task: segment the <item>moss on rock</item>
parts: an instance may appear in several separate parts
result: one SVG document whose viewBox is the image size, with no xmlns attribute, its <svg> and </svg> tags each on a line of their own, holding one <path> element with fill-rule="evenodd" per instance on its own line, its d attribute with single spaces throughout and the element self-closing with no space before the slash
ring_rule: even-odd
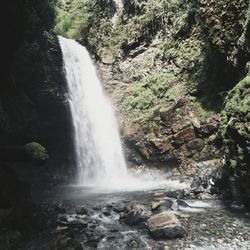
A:
<svg viewBox="0 0 250 250">
<path fill-rule="evenodd" d="M 168 101 L 171 103 L 175 102 L 179 94 L 181 94 L 181 89 L 185 86 L 177 84 L 178 79 L 173 73 L 159 71 L 155 71 L 150 74 L 141 80 L 133 83 L 128 87 L 126 96 L 123 100 L 121 104 L 122 109 L 124 112 L 128 112 L 128 118 L 135 122 L 139 122 L 142 123 L 149 120 L 154 118 L 156 112 L 160 107 L 160 103 Z"/>
<path fill-rule="evenodd" d="M 226 100 L 224 111 L 222 113 L 222 123 L 221 127 L 222 131 L 222 136 L 224 140 L 224 145 L 226 160 L 227 165 L 231 168 L 237 181 L 237 184 L 243 199 L 246 201 L 248 206 L 250 207 L 250 195 L 249 197 L 250 189 L 249 181 L 250 177 L 250 168 L 249 164 L 250 160 L 250 75 L 248 75 L 241 81 L 230 91 Z"/>
<path fill-rule="evenodd" d="M 25 145 L 24 144 L 24 149 L 29 158 L 36 164 L 42 164 L 46 162 L 49 158 L 48 152 L 47 151 L 45 147 L 44 147 L 40 144 L 36 142 L 32 142 Z"/>
</svg>

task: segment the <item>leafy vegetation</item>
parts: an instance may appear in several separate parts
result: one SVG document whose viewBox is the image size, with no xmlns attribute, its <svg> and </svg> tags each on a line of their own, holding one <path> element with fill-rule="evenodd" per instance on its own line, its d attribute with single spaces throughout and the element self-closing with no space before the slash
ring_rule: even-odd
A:
<svg viewBox="0 0 250 250">
<path fill-rule="evenodd" d="M 234 171 L 235 176 L 241 178 L 244 176 L 250 176 L 250 170 L 248 165 L 250 157 L 250 136 L 249 132 L 250 112 L 250 75 L 248 75 L 234 87 L 232 91 L 230 91 L 226 99 L 225 107 L 222 113 L 222 120 L 221 125 L 222 137 L 224 141 L 224 147 L 227 163 Z"/>
<path fill-rule="evenodd" d="M 64 36 L 69 38 L 80 39 L 82 34 L 87 34 L 88 31 L 93 21 L 94 13 L 91 9 L 90 3 L 82 1 L 75 0 L 71 2 L 61 2 L 61 3 L 57 5 L 56 10 L 56 25 L 54 29 L 57 34 Z"/>
<path fill-rule="evenodd" d="M 177 84 L 178 78 L 171 73 L 159 71 L 155 71 L 140 81 L 134 82 L 127 90 L 126 98 L 122 101 L 121 106 L 124 112 L 129 112 L 131 119 L 134 121 L 144 122 L 144 121 L 155 117 L 153 117 L 156 110 L 159 109 L 159 104 L 167 101 L 174 102 L 181 94 L 182 96 L 183 85 Z"/>
<path fill-rule="evenodd" d="M 49 156 L 46 149 L 41 145 L 39 143 L 33 142 L 31 143 L 29 143 L 24 146 L 24 149 L 26 153 L 34 163 L 39 164 L 41 164 L 45 162 L 49 159 Z"/>
</svg>

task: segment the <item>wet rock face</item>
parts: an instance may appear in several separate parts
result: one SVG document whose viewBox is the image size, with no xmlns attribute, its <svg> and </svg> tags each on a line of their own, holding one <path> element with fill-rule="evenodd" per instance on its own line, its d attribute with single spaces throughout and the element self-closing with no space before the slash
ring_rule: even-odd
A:
<svg viewBox="0 0 250 250">
<path fill-rule="evenodd" d="M 2 33 L 4 38 L 9 41 L 0 47 L 4 49 L 3 57 L 1 52 L 1 61 L 6 57 L 5 66 L 0 68 L 3 72 L 0 84 L 0 146 L 5 153 L 7 150 L 9 155 L 15 155 L 15 148 L 32 141 L 38 141 L 44 145 L 51 153 L 51 160 L 57 162 L 55 165 L 62 165 L 69 160 L 71 149 L 71 123 L 65 96 L 66 92 L 66 84 L 64 78 L 62 67 L 62 57 L 59 44 L 55 35 L 50 33 L 53 23 L 54 14 L 52 5 L 47 0 L 43 0 L 38 3 L 32 0 L 22 1 L 15 0 L 10 3 L 4 3 L 1 9 L 4 13 L 0 16 L 9 16 L 8 21 L 2 22 L 4 27 Z M 4 153 L 0 152 L 0 161 L 8 160 Z M 19 157 L 15 159 L 18 161 Z"/>
<path fill-rule="evenodd" d="M 30 42 L 24 44 L 20 50 L 15 63 L 15 76 L 19 86 L 23 86 L 17 91 L 22 91 L 23 95 L 19 98 L 20 102 L 24 99 L 25 105 L 21 106 L 22 111 L 16 121 L 12 110 L 3 110 L 7 113 L 11 113 L 9 124 L 10 124 L 9 131 L 10 136 L 17 138 L 24 144 L 31 141 L 37 141 L 44 145 L 49 152 L 51 152 L 50 156 L 51 161 L 58 161 L 59 165 L 66 162 L 71 149 L 71 124 L 66 96 L 67 89 L 62 66 L 63 65 L 61 52 L 57 37 L 45 31 L 41 36 Z M 9 105 L 19 110 L 18 104 L 14 102 Z"/>
<path fill-rule="evenodd" d="M 168 114 L 164 113 L 165 120 L 164 129 L 157 130 L 158 138 L 148 139 L 140 129 L 132 129 L 124 130 L 124 135 L 126 140 L 134 142 L 138 150 L 144 158 L 150 161 L 160 162 L 173 161 L 181 163 L 185 163 L 189 157 L 198 160 L 206 160 L 218 157 L 220 154 L 214 142 L 215 137 L 210 137 L 218 131 L 220 118 L 217 115 L 207 118 L 200 119 L 191 112 L 186 112 L 184 111 L 182 115 L 177 114 L 175 108 L 167 112 Z M 205 140 L 210 141 L 210 145 L 207 145 Z"/>
<path fill-rule="evenodd" d="M 152 235 L 155 239 L 174 239 L 180 237 L 184 237 L 188 234 L 187 233 L 186 229 L 182 226 L 176 216 L 171 212 L 162 212 L 162 213 L 154 215 L 148 219 L 147 223 L 150 231 Z"/>
<path fill-rule="evenodd" d="M 59 45 L 56 37 L 52 36 L 48 33 L 44 33 L 43 35 L 33 42 L 23 44 L 16 56 L 12 74 L 12 83 L 5 85 L 5 93 L 0 96 L 0 137 L 1 139 L 0 146 L 3 150 L 8 149 L 10 155 L 15 155 L 15 147 L 20 147 L 29 142 L 37 141 L 44 145 L 51 154 L 48 163 L 60 167 L 68 161 L 70 161 L 70 155 L 72 147 L 71 132 L 71 124 L 69 112 L 65 96 L 66 92 L 66 84 L 64 80 L 62 68 L 62 59 Z M 0 155 L 6 158 L 1 152 Z M 14 152 L 10 152 L 12 147 Z M 16 162 L 20 159 L 16 157 Z M 14 87 L 10 86 L 15 83 Z"/>
<path fill-rule="evenodd" d="M 215 159 L 213 160 L 206 161 L 195 163 L 198 165 L 194 168 L 196 169 L 196 173 L 189 188 L 184 190 L 184 197 L 194 199 L 216 199 L 218 195 L 221 198 L 231 198 L 228 192 L 228 184 L 227 177 L 225 174 L 225 168 L 223 168 L 224 162 L 220 159 Z"/>
</svg>

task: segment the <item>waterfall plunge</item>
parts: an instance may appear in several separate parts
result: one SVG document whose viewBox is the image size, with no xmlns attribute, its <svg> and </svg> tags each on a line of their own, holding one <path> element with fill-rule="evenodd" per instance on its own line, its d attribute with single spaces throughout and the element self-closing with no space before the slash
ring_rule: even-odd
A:
<svg viewBox="0 0 250 250">
<path fill-rule="evenodd" d="M 68 85 L 69 99 L 74 128 L 75 146 L 77 161 L 79 184 L 90 185 L 100 185 L 104 182 L 111 185 L 126 177 L 127 173 L 126 165 L 122 150 L 118 128 L 111 105 L 105 96 L 100 81 L 97 76 L 97 72 L 88 52 L 85 48 L 73 40 L 59 37 L 59 39 L 64 59 L 64 64 Z"/>
<path fill-rule="evenodd" d="M 78 184 L 82 186 L 91 186 L 105 192 L 105 190 L 120 191 L 118 190 L 127 191 L 153 189 L 157 189 L 163 187 L 173 188 L 173 189 L 186 187 L 186 184 L 181 184 L 177 181 L 169 181 L 166 174 L 158 171 L 145 171 L 142 167 L 135 172 L 128 174 L 124 157 L 122 150 L 118 128 L 112 108 L 110 103 L 105 96 L 94 65 L 87 50 L 82 46 L 73 40 L 59 37 L 59 40 L 63 55 L 65 72 L 68 86 L 69 100 L 74 129 L 74 139 L 78 172 Z"/>
</svg>

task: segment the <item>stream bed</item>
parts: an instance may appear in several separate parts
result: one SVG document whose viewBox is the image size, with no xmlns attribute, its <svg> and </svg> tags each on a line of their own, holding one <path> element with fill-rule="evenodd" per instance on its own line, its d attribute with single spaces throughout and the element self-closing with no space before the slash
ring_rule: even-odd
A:
<svg viewBox="0 0 250 250">
<path fill-rule="evenodd" d="M 39 207 L 43 213 L 43 217 L 39 216 L 37 221 L 41 220 L 42 227 L 28 243 L 22 249 L 82 249 L 86 250 L 97 249 L 125 249 L 123 250 L 140 249 L 214 249 L 226 250 L 235 249 L 250 249 L 250 221 L 249 216 L 241 205 L 235 202 L 224 202 L 216 200 L 182 200 L 178 199 L 180 191 L 177 184 L 173 182 L 172 188 L 124 192 L 101 192 L 95 189 L 73 186 L 48 187 L 38 192 L 33 194 Z M 130 210 L 137 208 L 142 208 L 145 213 L 151 213 L 152 207 L 152 202 L 158 203 L 159 208 L 153 213 L 158 213 L 167 210 L 171 210 L 177 217 L 188 233 L 187 237 L 177 239 L 167 240 L 154 240 L 144 222 L 126 216 Z M 173 207 L 173 203 L 178 205 Z"/>
</svg>

